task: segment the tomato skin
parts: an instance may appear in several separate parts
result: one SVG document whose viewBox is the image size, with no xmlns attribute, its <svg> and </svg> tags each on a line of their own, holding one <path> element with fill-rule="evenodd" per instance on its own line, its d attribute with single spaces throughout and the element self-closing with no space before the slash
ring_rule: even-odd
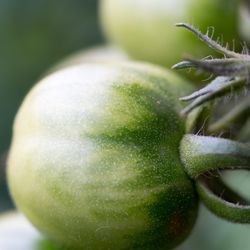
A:
<svg viewBox="0 0 250 250">
<path fill-rule="evenodd" d="M 237 39 L 237 25 L 236 16 L 238 0 L 148 0 L 100 0 L 100 12 L 101 22 L 104 33 L 108 40 L 124 49 L 131 57 L 139 60 L 143 60 L 170 67 L 181 60 L 183 54 L 187 54 L 199 57 L 203 57 L 213 53 L 209 48 L 187 31 L 179 28 L 174 27 L 176 22 L 187 22 L 192 24 L 206 33 L 207 28 L 213 26 L 215 29 L 214 39 L 223 34 L 224 42 L 232 43 L 233 39 Z"/>
<path fill-rule="evenodd" d="M 172 73 L 151 65 L 135 64 L 85 64 L 60 71 L 42 80 L 26 98 L 19 111 L 14 125 L 14 136 L 8 163 L 8 177 L 11 193 L 19 209 L 45 234 L 59 242 L 72 248 L 89 249 L 170 249 L 182 242 L 192 229 L 197 213 L 197 199 L 193 184 L 184 172 L 179 156 L 179 143 L 184 133 L 184 122 L 177 113 L 181 109 L 177 96 L 186 93 L 192 89 L 186 81 Z"/>
</svg>

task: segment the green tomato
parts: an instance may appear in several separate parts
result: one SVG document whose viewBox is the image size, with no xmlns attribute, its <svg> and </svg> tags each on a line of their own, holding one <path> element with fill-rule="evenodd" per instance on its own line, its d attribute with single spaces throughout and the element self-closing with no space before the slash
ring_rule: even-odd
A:
<svg viewBox="0 0 250 250">
<path fill-rule="evenodd" d="M 87 49 L 84 49 L 80 51 L 74 53 L 65 58 L 61 61 L 52 67 L 47 73 L 52 72 L 71 66 L 84 63 L 99 63 L 114 62 L 125 61 L 129 60 L 129 58 L 124 51 L 115 47 L 102 45 L 103 46 L 98 46 Z"/>
<path fill-rule="evenodd" d="M 197 213 L 197 196 L 193 183 L 186 175 L 179 156 L 179 144 L 185 132 L 184 120 L 178 115 L 181 108 L 178 97 L 192 90 L 187 81 L 168 71 L 148 64 L 124 63 L 120 64 L 83 64 L 59 71 L 47 77 L 34 87 L 22 104 L 15 121 L 14 134 L 8 162 L 8 178 L 11 193 L 18 207 L 40 231 L 71 249 L 171 249 L 184 240 L 192 229 Z"/>
<path fill-rule="evenodd" d="M 169 67 L 180 61 L 183 54 L 190 54 L 201 58 L 213 52 L 187 31 L 175 27 L 175 23 L 180 22 L 187 22 L 193 24 L 204 32 L 212 25 L 215 29 L 214 38 L 223 35 L 224 42 L 232 42 L 237 36 L 236 22 L 237 0 L 100 0 L 100 14 L 103 30 L 108 40 L 124 49 L 130 56 L 136 59 L 148 61 Z"/>
</svg>

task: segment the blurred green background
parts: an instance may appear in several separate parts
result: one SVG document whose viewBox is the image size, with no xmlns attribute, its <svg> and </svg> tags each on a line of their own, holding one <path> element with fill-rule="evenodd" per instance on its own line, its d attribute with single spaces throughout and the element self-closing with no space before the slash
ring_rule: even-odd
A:
<svg viewBox="0 0 250 250">
<path fill-rule="evenodd" d="M 31 87 L 48 68 L 62 58 L 67 55 L 82 48 L 102 43 L 101 33 L 98 25 L 97 6 L 97 0 L 4 0 L 0 0 L 0 79 L 0 116 L 1 114 L 0 126 L 0 211 L 10 208 L 11 204 L 6 186 L 4 168 L 7 152 L 10 144 L 13 120 L 19 105 L 27 92 Z"/>
</svg>

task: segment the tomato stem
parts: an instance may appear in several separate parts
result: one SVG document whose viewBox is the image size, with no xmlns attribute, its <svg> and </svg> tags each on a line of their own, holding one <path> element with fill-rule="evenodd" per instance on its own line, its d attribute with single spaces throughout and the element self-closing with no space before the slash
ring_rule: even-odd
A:
<svg viewBox="0 0 250 250">
<path fill-rule="evenodd" d="M 227 169 L 246 169 L 250 167 L 250 146 L 246 144 L 227 139 L 220 138 L 208 136 L 201 136 L 188 134 L 183 137 L 181 143 L 180 152 L 182 161 L 184 165 L 186 171 L 191 178 L 196 179 L 201 175 L 210 171 L 220 170 Z"/>
</svg>

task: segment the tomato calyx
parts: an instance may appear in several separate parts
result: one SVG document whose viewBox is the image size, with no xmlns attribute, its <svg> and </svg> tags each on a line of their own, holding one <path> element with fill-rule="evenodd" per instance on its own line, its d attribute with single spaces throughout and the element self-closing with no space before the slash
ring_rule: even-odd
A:
<svg viewBox="0 0 250 250">
<path fill-rule="evenodd" d="M 209 125 L 212 111 L 212 105 L 201 105 L 190 112 L 188 116 L 186 118 L 186 133 L 189 134 L 208 134 Z"/>
<path fill-rule="evenodd" d="M 203 202 L 212 212 L 221 217 L 230 221 L 240 223 L 250 223 L 250 203 L 228 187 L 221 179 L 221 171 L 227 170 L 246 169 L 250 169 L 250 146 L 246 144 L 226 139 L 207 136 L 202 136 L 187 134 L 182 139 L 180 147 L 180 153 L 182 162 L 186 172 L 196 183 L 198 193 L 200 198 Z"/>
<path fill-rule="evenodd" d="M 191 25 L 186 23 L 177 23 L 176 26 L 178 27 L 182 27 L 188 30 L 198 37 L 201 41 L 205 42 L 209 47 L 218 52 L 230 58 L 239 58 L 241 59 L 245 57 L 246 55 L 235 52 L 230 50 L 226 47 L 224 47 L 216 41 L 209 37 L 209 28 L 206 34 L 204 34 L 197 29 Z M 213 37 L 214 29 L 212 29 L 212 32 L 211 37 Z M 243 47 L 246 48 L 248 47 Z M 175 67 L 174 65 L 173 67 Z"/>
<path fill-rule="evenodd" d="M 204 87 L 188 96 L 182 97 L 181 100 L 184 101 L 192 101 L 182 112 L 183 115 L 187 114 L 195 108 L 205 103 L 214 101 L 216 99 L 227 96 L 233 93 L 234 95 L 241 92 L 243 90 L 248 87 L 250 76 L 250 57 L 248 49 L 244 44 L 242 53 L 238 53 L 233 50 L 228 49 L 228 45 L 225 47 L 218 42 L 209 37 L 209 32 L 206 34 L 201 33 L 198 29 L 188 24 L 183 23 L 179 23 L 175 26 L 185 28 L 193 33 L 201 40 L 206 43 L 209 47 L 218 52 L 224 55 L 224 58 L 206 58 L 199 60 L 195 59 L 190 56 L 186 56 L 185 60 L 179 63 L 175 64 L 172 68 L 177 70 L 182 69 L 187 69 L 194 68 L 198 70 L 212 74 L 212 75 L 217 77 Z"/>
<path fill-rule="evenodd" d="M 241 131 L 243 127 L 247 122 L 250 115 L 250 101 L 248 97 L 245 97 L 234 107 L 227 113 L 219 119 L 210 125 L 208 130 L 210 134 L 217 134 L 221 132 L 219 131 L 223 131 L 224 135 L 228 137 L 233 135 L 232 134 L 231 130 L 232 124 L 237 124 L 237 129 Z M 241 133 L 237 135 L 236 139 L 242 142 L 244 141 L 248 141 L 248 138 Z"/>
<path fill-rule="evenodd" d="M 215 214 L 230 221 L 240 223 L 250 223 L 250 202 L 239 195 L 224 183 L 221 177 L 221 172 L 225 170 L 249 169 L 250 165 L 250 145 L 227 139 L 233 137 L 237 138 L 237 130 L 236 135 L 230 132 L 233 125 L 238 124 L 238 130 L 243 127 L 247 121 L 250 114 L 250 103 L 249 98 L 242 98 L 230 111 L 225 114 L 221 115 L 212 124 L 210 119 L 213 114 L 213 104 L 215 100 L 229 96 L 236 96 L 249 87 L 250 71 L 250 58 L 247 46 L 243 46 L 243 50 L 242 54 L 229 50 L 228 46 L 224 47 L 220 44 L 209 37 L 209 34 L 203 34 L 197 29 L 190 25 L 184 23 L 180 23 L 175 26 L 187 28 L 201 40 L 214 50 L 224 55 L 224 58 L 220 59 L 207 58 L 200 60 L 187 56 L 185 60 L 173 66 L 174 69 L 188 69 L 192 68 L 209 73 L 216 77 L 209 84 L 185 97 L 180 98 L 181 101 L 192 101 L 180 113 L 187 116 L 187 121 L 193 125 L 192 134 L 185 135 L 181 141 L 180 150 L 181 159 L 187 174 L 195 181 L 198 193 L 200 198 L 207 207 Z M 201 110 L 206 108 L 210 110 L 207 121 L 205 120 Z M 196 120 L 204 121 L 204 125 L 202 131 L 196 130 L 201 123 Z M 213 137 L 214 134 L 223 134 L 224 138 Z M 208 136 L 198 136 L 202 133 Z"/>
<path fill-rule="evenodd" d="M 178 63 L 171 68 L 176 69 L 187 69 L 194 68 L 199 71 L 203 71 L 211 74 L 214 79 L 209 84 L 185 97 L 179 99 L 186 102 L 191 101 L 182 111 L 181 114 L 189 116 L 190 112 L 201 106 L 211 105 L 216 101 L 224 98 L 224 100 L 241 95 L 247 95 L 249 87 L 250 73 L 250 57 L 248 48 L 244 43 L 242 53 L 238 53 L 233 50 L 228 49 L 228 45 L 225 47 L 218 42 L 212 39 L 209 35 L 209 31 L 205 34 L 203 34 L 196 28 L 188 24 L 178 22 L 177 27 L 183 27 L 190 31 L 203 41 L 211 48 L 224 55 L 224 58 L 211 58 L 207 57 L 200 60 L 195 59 L 190 56 L 186 56 L 184 61 Z M 248 141 L 249 137 L 244 134 L 238 135 L 238 131 L 240 131 L 246 123 L 250 114 L 250 103 L 249 98 L 241 98 L 241 100 L 237 102 L 236 106 L 225 114 L 220 115 L 218 119 L 208 126 L 207 132 L 211 135 L 223 133 L 224 137 L 228 137 L 238 139 L 242 141 Z M 237 124 L 236 128 L 237 132 L 235 133 L 232 128 Z"/>
<path fill-rule="evenodd" d="M 185 101 L 192 101 L 191 103 L 184 108 L 181 112 L 182 116 L 187 114 L 195 108 L 206 103 L 214 101 L 215 99 L 223 97 L 232 93 L 232 88 L 234 92 L 235 93 L 240 92 L 245 85 L 245 81 L 243 78 L 239 77 L 234 78 L 222 77 L 216 77 L 210 84 L 199 90 L 191 94 L 191 95 L 180 98 L 180 100 Z"/>
</svg>

